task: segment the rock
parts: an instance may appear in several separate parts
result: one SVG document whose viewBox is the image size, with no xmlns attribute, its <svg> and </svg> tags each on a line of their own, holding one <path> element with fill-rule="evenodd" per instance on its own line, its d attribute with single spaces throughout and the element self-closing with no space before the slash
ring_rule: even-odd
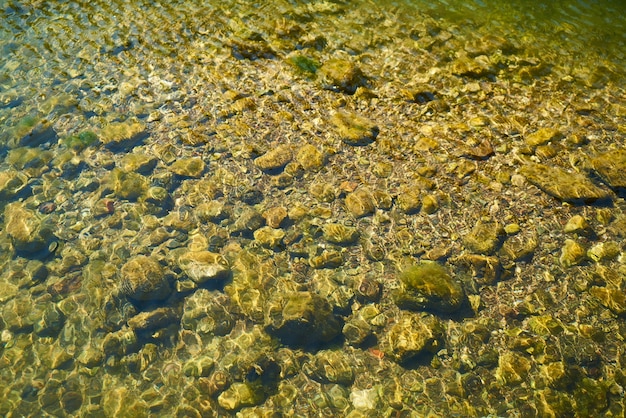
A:
<svg viewBox="0 0 626 418">
<path fill-rule="evenodd" d="M 592 203 L 599 200 L 611 199 L 611 194 L 604 189 L 594 184 L 589 178 L 582 174 L 575 172 L 571 173 L 557 167 L 551 167 L 540 164 L 530 163 L 525 165 L 520 169 L 520 173 L 527 178 L 528 181 L 541 189 L 548 194 L 562 201 L 577 203 L 577 202 Z"/>
<path fill-rule="evenodd" d="M 200 157 L 196 157 L 191 158 L 179 159 L 169 166 L 170 171 L 179 176 L 184 177 L 196 178 L 200 178 L 204 172 L 205 168 L 205 164 Z"/>
<path fill-rule="evenodd" d="M 421 314 L 406 312 L 401 312 L 400 316 L 397 320 L 381 338 L 380 346 L 385 355 L 399 363 L 403 363 L 410 360 L 423 353 L 434 353 L 442 349 L 443 343 L 444 327 L 438 318 L 432 315 L 423 313 Z"/>
<path fill-rule="evenodd" d="M 478 79 L 479 78 L 488 77 L 494 74 L 494 70 L 491 66 L 488 58 L 483 55 L 472 58 L 466 55 L 461 55 L 451 63 L 451 73 L 458 76 L 464 76 Z"/>
<path fill-rule="evenodd" d="M 335 244 L 344 245 L 349 245 L 354 244 L 357 240 L 359 235 L 357 230 L 353 227 L 348 227 L 344 225 L 337 223 L 332 223 L 323 225 L 323 237 L 328 241 Z"/>
<path fill-rule="evenodd" d="M 278 338 L 286 345 L 299 347 L 314 346 L 330 341 L 340 334 L 342 329 L 342 320 L 334 314 L 330 305 L 323 297 L 311 292 L 300 291 L 284 294 L 277 293 L 270 302 L 266 313 L 265 324 L 268 333 Z"/>
<path fill-rule="evenodd" d="M 75 152 L 79 152 L 94 144 L 99 140 L 96 134 L 90 131 L 83 131 L 78 134 L 69 136 L 64 138 L 61 142 L 67 148 Z"/>
<path fill-rule="evenodd" d="M 220 254 L 207 251 L 187 251 L 178 258 L 178 264 L 185 274 L 197 284 L 201 284 L 211 280 L 217 280 L 229 278 L 231 273 L 228 261 Z"/>
<path fill-rule="evenodd" d="M 404 269 L 399 275 L 400 283 L 400 287 L 393 296 L 397 305 L 402 308 L 418 310 L 429 309 L 445 313 L 449 313 L 459 310 L 466 300 L 465 294 L 460 284 L 452 278 L 444 267 L 436 262 L 426 261 L 419 264 L 410 266 Z"/>
<path fill-rule="evenodd" d="M 11 170 L 0 171 L 0 201 L 2 201 L 1 206 L 6 201 L 12 199 L 25 189 L 28 184 L 28 176 L 20 171 L 9 169 Z"/>
<path fill-rule="evenodd" d="M 559 259 L 560 263 L 565 267 L 569 267 L 581 264 L 586 258 L 586 249 L 582 245 L 575 241 L 570 239 L 566 239 L 561 251 L 561 255 Z"/>
<path fill-rule="evenodd" d="M 496 251 L 501 242 L 504 235 L 504 230 L 497 222 L 485 222 L 479 221 L 474 227 L 471 232 L 464 237 L 463 241 L 466 247 L 471 251 L 478 254 L 491 255 Z"/>
<path fill-rule="evenodd" d="M 258 168 L 266 172 L 276 172 L 286 166 L 292 160 L 292 154 L 290 146 L 286 145 L 280 145 L 275 148 L 267 152 L 255 160 L 254 163 Z"/>
<path fill-rule="evenodd" d="M 65 324 L 66 317 L 56 304 L 51 303 L 45 306 L 47 307 L 41 312 L 41 315 L 33 325 L 33 331 L 38 335 L 44 337 L 52 337 L 56 336 Z"/>
<path fill-rule="evenodd" d="M 530 361 L 521 355 L 508 351 L 501 354 L 498 361 L 498 367 L 495 373 L 495 377 L 501 384 L 509 386 L 515 386 L 520 384 L 527 378 L 531 365 Z"/>
<path fill-rule="evenodd" d="M 252 208 L 247 207 L 242 209 L 236 218 L 236 220 L 230 227 L 230 233 L 236 235 L 251 236 L 253 232 L 263 226 L 265 222 L 265 220 L 259 212 Z"/>
<path fill-rule="evenodd" d="M 180 319 L 176 312 L 173 308 L 166 307 L 162 307 L 146 312 L 141 312 L 134 316 L 128 320 L 128 326 L 136 332 L 143 332 L 154 331 L 168 326 L 174 323 L 178 323 Z"/>
<path fill-rule="evenodd" d="M 334 58 L 325 62 L 322 66 L 319 72 L 321 81 L 323 88 L 339 92 L 343 92 L 349 94 L 354 94 L 358 87 L 367 87 L 367 78 L 356 64 L 347 60 L 339 58 Z"/>
<path fill-rule="evenodd" d="M 276 229 L 269 226 L 265 226 L 258 229 L 253 234 L 255 239 L 258 243 L 264 247 L 277 250 L 283 248 L 283 239 L 285 236 L 285 231 L 281 229 Z"/>
<path fill-rule="evenodd" d="M 626 314 L 626 294 L 623 290 L 611 287 L 600 287 L 594 286 L 589 289 L 589 293 L 599 300 L 602 305 L 609 309 L 614 313 L 618 315 L 622 315 Z"/>
<path fill-rule="evenodd" d="M 5 225 L 4 229 L 10 238 L 17 252 L 26 256 L 32 255 L 44 251 L 48 251 L 49 247 L 54 241 L 55 237 L 53 234 L 51 226 L 46 225 L 36 212 L 25 208 L 22 203 L 16 202 L 7 205 L 4 212 Z"/>
<path fill-rule="evenodd" d="M 622 191 L 626 188 L 626 150 L 622 149 L 618 149 L 597 155 L 592 160 L 592 164 L 594 169 L 605 182 L 612 188 Z"/>
<path fill-rule="evenodd" d="M 554 141 L 563 138 L 563 134 L 559 130 L 555 128 L 542 128 L 526 136 L 524 140 L 528 146 L 535 147 L 546 144 L 551 141 Z"/>
<path fill-rule="evenodd" d="M 439 203 L 438 199 L 435 195 L 431 194 L 428 194 L 423 197 L 422 202 L 422 211 L 427 214 L 432 214 L 436 212 L 439 208 Z"/>
<path fill-rule="evenodd" d="M 342 265 L 344 260 L 342 255 L 339 251 L 329 250 L 323 250 L 321 254 L 311 256 L 309 260 L 309 265 L 315 269 L 332 268 L 336 268 Z"/>
<path fill-rule="evenodd" d="M 320 151 L 314 146 L 310 144 L 304 144 L 298 151 L 296 157 L 297 162 L 306 170 L 318 170 L 322 168 L 325 163 L 325 159 L 324 154 Z"/>
<path fill-rule="evenodd" d="M 415 213 L 419 211 L 422 203 L 420 195 L 421 195 L 420 190 L 413 187 L 406 186 L 401 188 L 396 199 L 396 203 L 399 210 L 407 214 L 411 214 Z"/>
<path fill-rule="evenodd" d="M 109 175 L 109 182 L 114 192 L 118 197 L 132 201 L 136 201 L 140 197 L 148 190 L 149 184 L 148 179 L 142 175 L 132 172 L 128 173 L 116 168 Z"/>
<path fill-rule="evenodd" d="M 124 151 L 131 148 L 148 137 L 145 125 L 139 122 L 125 121 L 127 122 L 114 122 L 103 127 L 100 133 L 100 140 L 108 148 L 114 151 Z"/>
<path fill-rule="evenodd" d="M 121 290 L 123 294 L 136 301 L 156 301 L 165 299 L 170 295 L 172 290 L 170 286 L 169 279 L 160 263 L 154 258 L 150 256 L 138 255 L 128 260 L 121 269 Z"/>
<path fill-rule="evenodd" d="M 586 233 L 591 232 L 591 228 L 588 222 L 583 216 L 579 215 L 575 215 L 570 218 L 564 227 L 564 232 L 569 233 L 575 233 L 582 234 Z"/>
<path fill-rule="evenodd" d="M 347 195 L 345 199 L 345 203 L 348 210 L 354 217 L 358 218 L 369 215 L 375 212 L 375 203 L 373 198 L 370 192 L 365 188 L 357 188 L 354 192 Z"/>
<path fill-rule="evenodd" d="M 235 411 L 247 406 L 253 406 L 261 403 L 266 399 L 261 385 L 250 382 L 236 382 L 218 396 L 218 402 L 221 407 L 229 411 Z"/>
<path fill-rule="evenodd" d="M 56 131 L 54 130 L 53 123 L 49 120 L 40 118 L 36 116 L 26 116 L 20 120 L 13 130 L 13 137 L 9 144 L 9 148 L 21 147 L 25 146 L 34 147 L 47 143 L 54 144 L 59 140 Z"/>
<path fill-rule="evenodd" d="M 181 324 L 182 328 L 193 331 L 201 337 L 208 336 L 220 336 L 228 334 L 232 329 L 235 323 L 235 319 L 230 311 L 227 296 L 222 293 L 212 292 L 206 289 L 201 288 L 185 299 Z"/>
<path fill-rule="evenodd" d="M 158 159 L 152 155 L 148 155 L 141 153 L 133 153 L 127 155 L 122 159 L 121 164 L 121 169 L 126 172 L 135 172 L 144 175 L 150 174 L 157 165 Z"/>
<path fill-rule="evenodd" d="M 273 228 L 279 228 L 283 222 L 287 217 L 287 211 L 284 207 L 281 206 L 277 207 L 273 207 L 266 210 L 262 215 L 265 219 L 267 225 Z"/>
<path fill-rule="evenodd" d="M 337 111 L 332 115 L 331 122 L 335 125 L 339 137 L 346 143 L 350 145 L 366 145 L 374 141 L 378 135 L 379 129 L 373 122 L 366 118 L 351 112 L 343 111 Z"/>
<path fill-rule="evenodd" d="M 157 215 L 164 215 L 170 211 L 174 207 L 174 202 L 171 196 L 165 188 L 156 186 L 147 189 L 146 193 L 138 199 L 142 203 L 146 213 Z"/>
<path fill-rule="evenodd" d="M 348 386 L 352 384 L 355 378 L 351 360 L 349 356 L 341 351 L 333 350 L 319 350 L 311 360 L 303 365 L 303 369 L 309 377 L 319 382 L 326 383 L 336 383 Z"/>
<path fill-rule="evenodd" d="M 614 241 L 608 241 L 596 244 L 587 251 L 587 257 L 592 260 L 596 262 L 611 260 L 616 259 L 619 255 L 621 251 L 620 245 Z"/>
</svg>

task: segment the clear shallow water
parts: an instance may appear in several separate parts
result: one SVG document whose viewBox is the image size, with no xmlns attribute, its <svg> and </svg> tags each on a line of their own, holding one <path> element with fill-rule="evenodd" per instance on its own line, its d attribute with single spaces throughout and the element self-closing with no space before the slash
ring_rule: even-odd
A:
<svg viewBox="0 0 626 418">
<path fill-rule="evenodd" d="M 89 2 L 5 2 L 0 17 L 0 62 L 1 281 L 0 410 L 5 415 L 104 416 L 275 414 L 321 415 L 397 414 L 565 416 L 623 412 L 619 311 L 619 291 L 605 285 L 623 278 L 623 190 L 610 190 L 610 207 L 563 203 L 524 183 L 516 170 L 528 160 L 589 173 L 589 158 L 624 145 L 624 6 L 619 2 L 382 2 L 274 2 L 257 8 L 246 2 Z M 419 309 L 400 307 L 395 295 L 404 265 L 427 259 L 444 265 L 462 285 L 469 301 L 452 315 L 433 302 Z M 129 281 L 129 260 L 153 259 L 139 269 L 165 279 L 147 299 L 140 301 Z M 199 263 L 210 272 L 228 265 L 227 277 L 202 282 L 184 261 L 204 250 L 224 257 L 221 267 Z M 359 113 L 378 131 L 344 140 L 334 110 Z M 599 262 L 561 256 L 571 238 L 585 248 L 617 247 L 617 256 L 598 256 Z M 436 335 L 412 357 L 396 342 L 420 340 L 428 331 Z M 591 225 L 575 235 L 565 235 L 562 227 L 578 214 Z M 472 229 L 482 223 L 511 230 L 492 239 Z M 529 134 L 546 127 L 559 130 L 552 140 L 528 139 Z M 354 192 L 369 189 L 373 199 Z"/>
</svg>

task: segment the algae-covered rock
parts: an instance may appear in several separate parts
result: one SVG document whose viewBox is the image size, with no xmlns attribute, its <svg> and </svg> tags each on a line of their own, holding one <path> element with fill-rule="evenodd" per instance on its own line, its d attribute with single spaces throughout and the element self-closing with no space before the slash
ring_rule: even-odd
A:
<svg viewBox="0 0 626 418">
<path fill-rule="evenodd" d="M 46 224 L 40 216 L 36 212 L 26 208 L 21 202 L 16 202 L 7 205 L 4 212 L 5 230 L 10 238 L 17 252 L 26 256 L 31 255 L 48 250 L 50 244 L 54 241 L 55 237 L 51 226 Z"/>
<path fill-rule="evenodd" d="M 169 307 L 162 307 L 146 312 L 141 312 L 134 316 L 128 320 L 128 326 L 133 330 L 139 333 L 142 332 L 154 331 L 179 322 L 179 316 L 173 308 Z"/>
<path fill-rule="evenodd" d="M 371 193 L 365 188 L 359 188 L 345 197 L 345 204 L 347 209 L 354 217 L 358 218 L 369 215 L 375 212 L 375 203 Z"/>
<path fill-rule="evenodd" d="M 218 396 L 218 402 L 221 407 L 229 411 L 235 411 L 244 407 L 257 405 L 261 403 L 265 400 L 265 395 L 261 385 L 257 382 L 236 382 Z"/>
<path fill-rule="evenodd" d="M 316 293 L 302 291 L 289 293 L 283 295 L 277 294 L 269 304 L 265 320 L 265 325 L 268 333 L 278 338 L 285 344 L 292 346 L 306 346 L 322 344 L 331 340 L 341 333 L 342 325 L 341 319 L 333 313 L 331 306 L 327 301 Z"/>
<path fill-rule="evenodd" d="M 543 145 L 551 141 L 557 140 L 563 137 L 562 133 L 558 129 L 554 128 L 542 128 L 526 136 L 524 140 L 525 140 L 526 144 L 532 147 Z"/>
<path fill-rule="evenodd" d="M 17 195 L 27 187 L 28 183 L 28 177 L 20 171 L 10 169 L 8 170 L 0 171 L 0 200 L 5 201 L 12 198 Z M 1 206 L 4 203 L 0 203 Z"/>
<path fill-rule="evenodd" d="M 265 226 L 256 230 L 253 235 L 255 239 L 258 243 L 264 247 L 277 250 L 283 248 L 283 239 L 285 236 L 285 231 L 281 229 L 276 229 L 269 226 Z"/>
<path fill-rule="evenodd" d="M 120 169 L 114 169 L 109 175 L 109 184 L 113 189 L 114 193 L 121 198 L 126 199 L 131 201 L 135 201 L 145 193 L 149 186 L 149 183 L 147 178 L 140 174 L 132 172 L 126 172 Z"/>
<path fill-rule="evenodd" d="M 559 259 L 560 263 L 565 267 L 568 267 L 581 264 L 586 258 L 586 249 L 580 244 L 576 241 L 570 239 L 566 239 L 561 251 L 561 255 Z"/>
<path fill-rule="evenodd" d="M 344 111 L 338 111 L 333 114 L 331 120 L 337 130 L 339 137 L 346 143 L 350 145 L 366 145 L 374 141 L 378 135 L 379 129 L 374 122 L 362 116 L 355 113 Z"/>
<path fill-rule="evenodd" d="M 13 137 L 8 144 L 10 148 L 27 146 L 30 147 L 35 147 L 47 143 L 57 143 L 58 137 L 51 121 L 37 116 L 27 116 L 22 118 L 14 128 L 12 132 Z"/>
<path fill-rule="evenodd" d="M 503 353 L 499 356 L 498 365 L 495 375 L 497 380 L 502 384 L 511 386 L 520 384 L 527 378 L 531 365 L 530 361 L 526 358 L 519 354 L 508 351 Z"/>
<path fill-rule="evenodd" d="M 424 353 L 434 353 L 441 349 L 443 345 L 444 326 L 439 319 L 432 315 L 428 314 L 419 314 L 407 312 L 402 312 L 400 317 L 382 337 L 380 342 L 383 353 L 399 363 L 403 363 L 412 359 Z"/>
<path fill-rule="evenodd" d="M 520 173 L 527 178 L 527 180 L 548 194 L 562 201 L 577 203 L 576 202 L 590 203 L 611 198 L 610 192 L 596 185 L 586 176 L 580 173 L 567 171 L 557 167 L 552 167 L 541 164 L 530 163 L 525 165 L 520 169 Z"/>
<path fill-rule="evenodd" d="M 169 168 L 173 173 L 179 176 L 185 177 L 196 178 L 200 178 L 204 172 L 205 168 L 205 164 L 201 158 L 197 157 L 189 158 L 180 159 L 174 162 Z"/>
<path fill-rule="evenodd" d="M 135 172 L 144 175 L 151 173 L 156 166 L 158 159 L 154 156 L 141 153 L 132 153 L 125 156 L 124 157 L 121 162 L 121 168 L 126 172 Z"/>
<path fill-rule="evenodd" d="M 344 261 L 341 252 L 328 249 L 330 250 L 323 250 L 321 254 L 313 255 L 309 258 L 309 265 L 315 269 L 332 268 L 336 268 L 342 265 Z"/>
<path fill-rule="evenodd" d="M 110 149 L 114 151 L 123 151 L 130 148 L 146 138 L 148 136 L 145 125 L 140 122 L 125 121 L 127 122 L 113 122 L 103 127 L 99 136 L 102 143 Z"/>
<path fill-rule="evenodd" d="M 121 292 L 133 300 L 141 301 L 162 300 L 166 298 L 170 295 L 172 290 L 167 276 L 165 271 L 159 262 L 154 258 L 150 256 L 139 255 L 128 260 L 121 269 Z"/>
<path fill-rule="evenodd" d="M 319 350 L 311 360 L 303 365 L 303 369 L 307 375 L 313 379 L 323 383 L 337 383 L 345 385 L 351 385 L 355 379 L 353 368 L 350 357 L 341 351 L 333 350 Z"/>
<path fill-rule="evenodd" d="M 230 227 L 231 234 L 235 235 L 252 236 L 255 231 L 263 226 L 265 222 L 265 220 L 261 214 L 256 210 L 249 207 L 245 207 L 239 213 L 235 213 L 236 220 Z"/>
<path fill-rule="evenodd" d="M 282 144 L 262 155 L 255 160 L 254 163 L 258 168 L 266 172 L 275 172 L 286 166 L 292 160 L 292 154 L 290 146 Z"/>
<path fill-rule="evenodd" d="M 350 227 L 337 223 L 331 223 L 323 225 L 323 237 L 328 241 L 335 244 L 344 245 L 349 245 L 353 244 L 357 241 L 358 237 L 358 232 L 355 227 Z"/>
<path fill-rule="evenodd" d="M 220 254 L 207 251 L 189 251 L 182 254 L 178 259 L 178 264 L 185 274 L 197 284 L 201 284 L 209 280 L 217 280 L 229 278 L 231 272 L 228 261 Z"/>
<path fill-rule="evenodd" d="M 299 164 L 306 170 L 318 170 L 323 167 L 325 161 L 324 154 L 316 147 L 310 144 L 304 144 L 298 151 L 296 155 L 296 159 Z"/>
<path fill-rule="evenodd" d="M 610 287 L 602 287 L 594 286 L 589 289 L 589 293 L 599 300 L 601 304 L 613 312 L 618 315 L 622 315 L 626 314 L 626 293 L 621 289 Z"/>
<path fill-rule="evenodd" d="M 287 217 L 288 214 L 286 209 L 281 206 L 276 206 L 278 207 L 273 207 L 266 210 L 262 215 L 265 219 L 267 225 L 273 228 L 279 228 L 283 222 Z"/>
<path fill-rule="evenodd" d="M 82 151 L 91 145 L 95 144 L 99 140 L 96 134 L 90 131 L 84 131 L 74 135 L 63 138 L 61 142 L 65 147 L 72 150 L 76 152 Z"/>
<path fill-rule="evenodd" d="M 201 336 L 225 335 L 229 333 L 234 325 L 235 320 L 229 308 L 227 297 L 222 293 L 217 294 L 206 289 L 201 288 L 185 299 L 181 324 L 184 329 L 191 330 Z"/>
<path fill-rule="evenodd" d="M 343 92 L 349 94 L 354 94 L 358 87 L 367 87 L 367 78 L 356 64 L 347 60 L 339 58 L 334 58 L 324 62 L 319 72 L 321 81 L 323 88 L 339 92 Z"/>
<path fill-rule="evenodd" d="M 420 210 L 422 202 L 420 190 L 414 187 L 404 186 L 406 187 L 401 188 L 398 194 L 396 201 L 397 206 L 399 210 L 407 214 L 412 214 L 417 212 Z"/>
<path fill-rule="evenodd" d="M 591 227 L 587 221 L 583 216 L 579 215 L 574 215 L 569 219 L 564 227 L 564 232 L 569 233 L 585 233 L 591 231 Z"/>
<path fill-rule="evenodd" d="M 400 283 L 400 288 L 395 292 L 394 296 L 396 304 L 402 308 L 418 310 L 431 309 L 436 311 L 448 313 L 456 311 L 462 306 L 466 298 L 460 283 L 451 277 L 445 267 L 435 262 L 425 262 L 419 264 L 410 266 L 404 269 L 399 275 Z"/>
<path fill-rule="evenodd" d="M 597 155 L 592 160 L 592 164 L 594 169 L 607 184 L 611 187 L 623 191 L 626 187 L 626 150 L 622 149 L 618 149 Z"/>
<path fill-rule="evenodd" d="M 504 235 L 504 231 L 501 225 L 495 222 L 485 222 L 479 221 L 474 227 L 463 239 L 465 246 L 471 251 L 478 254 L 489 255 L 493 254 L 497 249 L 501 242 Z"/>
</svg>

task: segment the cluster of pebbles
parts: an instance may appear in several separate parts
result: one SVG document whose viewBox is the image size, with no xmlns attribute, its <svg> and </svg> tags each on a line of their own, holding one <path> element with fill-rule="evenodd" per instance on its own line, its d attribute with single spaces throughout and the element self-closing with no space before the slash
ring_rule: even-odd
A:
<svg viewBox="0 0 626 418">
<path fill-rule="evenodd" d="M 547 40 L 540 23 L 500 8 L 480 19 L 469 9 L 420 11 L 416 8 L 363 1 L 275 2 L 262 6 L 228 1 L 215 5 L 116 1 L 83 3 L 10 0 L 0 12 L 0 126 L 0 416 L 109 416 L 494 416 L 623 416 L 625 387 L 626 237 L 626 98 L 622 30 L 603 34 L 615 43 L 600 44 L 593 30 L 575 32 L 566 22 Z"/>
</svg>

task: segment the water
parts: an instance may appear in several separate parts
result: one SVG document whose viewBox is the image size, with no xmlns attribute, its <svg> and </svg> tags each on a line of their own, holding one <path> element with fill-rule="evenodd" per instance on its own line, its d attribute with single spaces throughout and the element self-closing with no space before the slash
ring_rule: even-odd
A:
<svg viewBox="0 0 626 418">
<path fill-rule="evenodd" d="M 0 414 L 7 416 L 231 416 L 285 415 L 308 416 L 556 416 L 623 415 L 624 253 L 624 178 L 626 6 L 622 1 L 516 1 L 200 2 L 48 2 L 3 1 L 0 14 Z"/>
</svg>

